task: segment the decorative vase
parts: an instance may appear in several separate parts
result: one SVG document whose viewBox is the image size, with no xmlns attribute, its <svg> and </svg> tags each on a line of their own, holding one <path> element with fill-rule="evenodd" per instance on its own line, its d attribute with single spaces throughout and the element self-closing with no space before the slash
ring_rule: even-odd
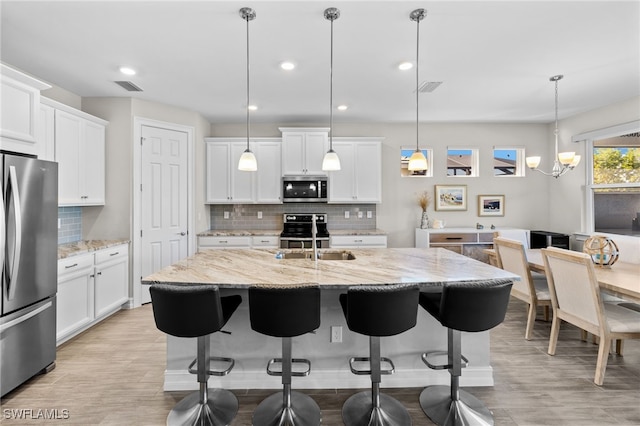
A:
<svg viewBox="0 0 640 426">
<path fill-rule="evenodd" d="M 422 229 L 426 229 L 430 227 L 430 223 L 428 215 L 426 211 L 424 211 L 422 212 L 420 228 Z"/>
</svg>

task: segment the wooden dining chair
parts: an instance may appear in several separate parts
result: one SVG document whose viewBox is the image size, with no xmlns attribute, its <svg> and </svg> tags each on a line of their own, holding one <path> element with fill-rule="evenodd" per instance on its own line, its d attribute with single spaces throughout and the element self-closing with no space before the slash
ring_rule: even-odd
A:
<svg viewBox="0 0 640 426">
<path fill-rule="evenodd" d="M 524 245 L 519 241 L 509 239 L 497 236 L 494 240 L 494 246 L 497 256 L 497 266 L 505 270 L 520 276 L 521 280 L 515 281 L 511 290 L 511 295 L 516 298 L 525 302 L 528 304 L 528 316 L 525 334 L 525 339 L 530 341 L 537 313 L 537 307 L 542 305 L 544 312 L 544 317 L 545 321 L 549 321 L 549 309 L 551 305 L 551 298 L 545 276 L 538 276 L 535 280 L 529 268 Z"/>
<path fill-rule="evenodd" d="M 599 348 L 594 381 L 596 385 L 602 385 L 608 360 L 609 351 L 613 340 L 632 339 L 640 339 L 640 313 L 617 305 L 603 302 L 595 272 L 593 262 L 588 254 L 551 247 L 542 250 L 546 273 L 552 300 L 553 316 L 548 352 L 551 356 L 555 354 L 561 321 L 565 321 L 599 337 Z M 618 344 L 618 352 L 621 356 L 621 346 Z"/>
</svg>

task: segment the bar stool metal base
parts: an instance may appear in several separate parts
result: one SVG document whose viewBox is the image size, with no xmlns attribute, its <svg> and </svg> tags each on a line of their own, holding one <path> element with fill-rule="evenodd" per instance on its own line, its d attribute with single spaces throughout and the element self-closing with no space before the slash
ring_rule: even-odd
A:
<svg viewBox="0 0 640 426">
<path fill-rule="evenodd" d="M 372 403 L 372 391 L 363 391 L 352 396 L 343 404 L 342 415 L 343 421 L 346 426 L 406 426 L 412 424 L 411 418 L 407 410 L 401 403 L 391 396 L 381 393 L 379 395 L 379 407 L 374 407 Z"/>
<path fill-rule="evenodd" d="M 492 415 L 484 403 L 466 391 L 459 389 L 458 391 L 459 399 L 454 401 L 451 397 L 451 390 L 450 386 L 439 385 L 426 387 L 420 395 L 420 405 L 425 414 L 436 424 L 442 426 L 463 426 L 470 425 L 487 426 L 494 425 L 494 420 Z"/>
<path fill-rule="evenodd" d="M 287 407 L 283 402 L 283 393 L 279 392 L 271 395 L 263 400 L 255 410 L 252 419 L 253 425 L 266 426 L 318 426 L 321 422 L 321 413 L 318 404 L 309 396 L 296 391 L 291 391 L 290 396 L 290 403 Z"/>
<path fill-rule="evenodd" d="M 208 389 L 207 393 L 208 397 L 206 405 L 202 403 L 202 397 L 200 391 L 193 392 L 181 400 L 170 412 L 167 418 L 167 425 L 172 426 L 202 425 L 221 426 L 228 426 L 233 420 L 238 411 L 238 401 L 236 397 L 232 392 L 222 389 Z"/>
</svg>

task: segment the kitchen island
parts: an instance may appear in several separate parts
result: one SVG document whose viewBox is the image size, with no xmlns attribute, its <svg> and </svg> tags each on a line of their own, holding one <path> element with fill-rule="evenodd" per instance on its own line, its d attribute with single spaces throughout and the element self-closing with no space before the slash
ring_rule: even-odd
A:
<svg viewBox="0 0 640 426">
<path fill-rule="evenodd" d="M 356 258 L 352 260 L 312 260 L 308 258 L 281 258 L 283 252 L 296 252 L 292 250 L 220 250 L 200 252 L 143 279 L 143 283 L 215 284 L 220 287 L 222 295 L 241 294 L 244 301 L 223 329 L 233 334 L 215 333 L 212 337 L 212 355 L 233 357 L 237 363 L 231 373 L 224 377 L 210 377 L 209 386 L 231 389 L 280 388 L 280 378 L 266 375 L 265 367 L 268 360 L 281 354 L 280 340 L 261 335 L 250 329 L 247 290 L 250 285 L 294 285 L 304 283 L 318 284 L 322 289 L 321 325 L 318 331 L 292 339 L 294 357 L 311 359 L 311 375 L 294 380 L 294 388 L 366 388 L 370 386 L 370 377 L 353 375 L 349 370 L 348 359 L 352 356 L 365 356 L 368 352 L 368 338 L 350 331 L 346 325 L 338 298 L 349 286 L 403 283 L 415 283 L 424 288 L 457 282 L 479 281 L 504 278 L 519 279 L 513 274 L 441 248 L 396 248 L 391 249 L 356 249 L 348 251 Z M 449 384 L 449 373 L 445 370 L 431 370 L 422 363 L 419 355 L 426 351 L 447 350 L 446 329 L 419 307 L 416 327 L 402 334 L 381 339 L 382 354 L 394 360 L 396 374 L 383 377 L 383 387 L 418 387 L 430 384 Z M 461 378 L 461 386 L 490 386 L 494 384 L 489 354 L 489 332 L 463 334 L 462 350 L 470 361 Z M 197 382 L 185 369 L 195 356 L 195 339 L 167 337 L 167 363 L 164 390 L 196 390 Z M 331 327 L 342 327 L 342 342 L 330 342 Z M 336 252 L 329 249 L 320 252 Z"/>
</svg>

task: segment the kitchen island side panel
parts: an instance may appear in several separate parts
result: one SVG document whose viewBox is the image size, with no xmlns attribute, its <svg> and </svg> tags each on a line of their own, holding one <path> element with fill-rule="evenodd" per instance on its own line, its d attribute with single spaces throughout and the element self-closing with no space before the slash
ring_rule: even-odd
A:
<svg viewBox="0 0 640 426">
<path fill-rule="evenodd" d="M 322 288 L 321 327 L 315 332 L 293 338 L 293 358 L 308 358 L 311 362 L 310 376 L 293 378 L 293 387 L 309 389 L 334 388 L 367 388 L 371 385 L 369 375 L 360 376 L 352 374 L 349 369 L 348 361 L 351 356 L 368 356 L 369 346 L 368 337 L 353 332 L 348 329 L 338 298 L 346 290 Z M 233 334 L 214 333 L 211 338 L 211 355 L 235 358 L 235 367 L 227 376 L 209 378 L 209 387 L 220 387 L 230 389 L 275 389 L 281 387 L 281 378 L 267 375 L 265 369 L 269 359 L 281 356 L 281 339 L 262 335 L 252 330 L 249 321 L 248 290 L 244 289 L 221 289 L 221 295 L 240 294 L 244 300 L 223 329 Z M 430 370 L 421 360 L 422 352 L 447 349 L 447 333 L 445 328 L 421 308 L 419 308 L 417 323 L 413 329 L 399 335 L 381 338 L 381 356 L 391 358 L 396 368 L 395 374 L 382 376 L 382 387 L 419 387 L 434 384 L 448 384 L 450 379 L 448 370 Z M 198 386 L 194 375 L 189 374 L 186 368 L 195 357 L 196 339 L 178 338 L 167 335 L 167 366 L 164 389 L 168 391 L 195 390 Z M 489 354 L 489 332 L 463 333 L 462 342 L 463 353 L 470 361 L 461 378 L 462 386 L 493 386 L 493 377 Z M 342 326 L 342 343 L 330 343 L 330 326 Z"/>
</svg>

